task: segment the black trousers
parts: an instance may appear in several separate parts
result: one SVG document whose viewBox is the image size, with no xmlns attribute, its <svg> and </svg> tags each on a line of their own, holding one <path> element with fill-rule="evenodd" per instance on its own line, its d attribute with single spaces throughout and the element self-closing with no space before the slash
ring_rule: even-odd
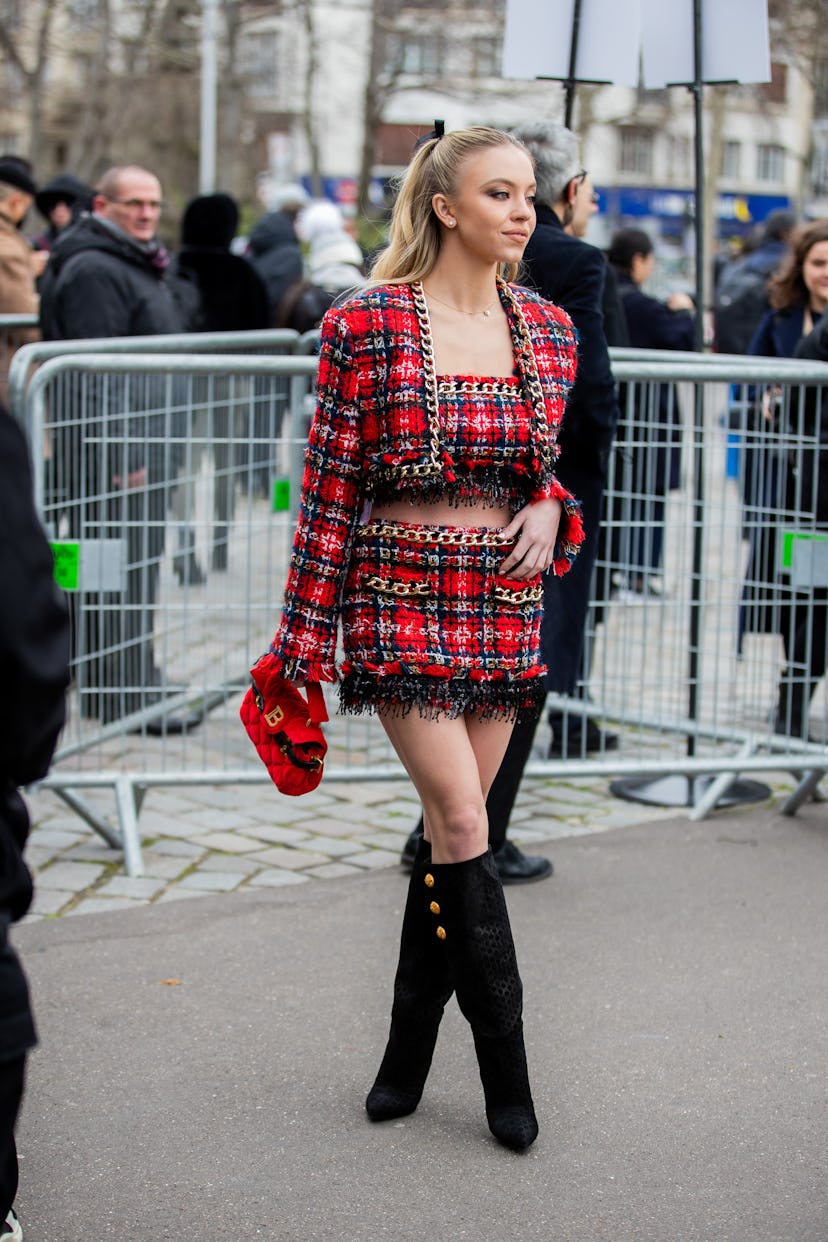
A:
<svg viewBox="0 0 828 1242">
<path fill-rule="evenodd" d="M 12 1060 L 0 1062 L 0 1224 L 4 1221 L 9 1210 L 13 1206 L 18 1186 L 18 1163 L 14 1129 L 23 1095 L 25 1074 L 25 1054 Z"/>
<path fill-rule="evenodd" d="M 542 631 L 542 647 L 548 668 L 547 689 L 561 693 L 574 694 L 583 659 L 584 635 L 590 602 L 592 575 L 597 554 L 604 485 L 603 479 L 587 471 L 580 472 L 573 469 L 564 477 L 560 471 L 559 476 L 582 502 L 586 538 L 572 569 L 560 579 L 548 574 L 544 577 L 544 611 Z M 494 850 L 506 839 L 509 822 L 542 711 L 527 711 L 517 718 L 504 758 L 487 798 L 490 844 Z"/>
</svg>

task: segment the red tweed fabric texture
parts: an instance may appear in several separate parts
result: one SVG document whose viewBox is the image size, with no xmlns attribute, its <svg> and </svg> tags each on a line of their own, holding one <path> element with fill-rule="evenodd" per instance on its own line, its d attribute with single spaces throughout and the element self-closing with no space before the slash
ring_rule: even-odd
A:
<svg viewBox="0 0 828 1242">
<path fill-rule="evenodd" d="M 566 573 L 583 538 L 578 505 L 554 477 L 555 439 L 575 373 L 577 342 L 567 314 L 529 291 L 500 284 L 500 296 L 514 340 L 516 384 L 492 379 L 493 391 L 485 392 L 485 378 L 438 392 L 445 378 L 435 376 L 428 314 L 419 286 L 383 286 L 367 290 L 325 316 L 321 336 L 316 412 L 309 437 L 298 522 L 281 624 L 270 648 L 287 676 L 336 681 L 338 675 L 335 660 L 338 626 L 355 534 L 367 504 L 385 497 L 444 498 L 461 506 L 465 498 L 505 499 L 514 511 L 531 501 L 551 497 L 563 498 L 566 507 L 553 571 Z M 345 662 L 352 671 L 359 662 L 345 630 Z M 409 670 L 412 677 L 433 676 L 428 659 Z M 535 677 L 543 672 L 536 652 Z"/>
</svg>

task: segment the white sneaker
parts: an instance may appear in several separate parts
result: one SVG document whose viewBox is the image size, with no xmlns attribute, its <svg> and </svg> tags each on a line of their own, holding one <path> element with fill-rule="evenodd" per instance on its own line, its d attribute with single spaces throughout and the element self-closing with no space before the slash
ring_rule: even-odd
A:
<svg viewBox="0 0 828 1242">
<path fill-rule="evenodd" d="M 14 1210 L 10 1209 L 0 1231 L 0 1242 L 22 1242 L 23 1238 L 23 1231 L 17 1216 Z"/>
</svg>

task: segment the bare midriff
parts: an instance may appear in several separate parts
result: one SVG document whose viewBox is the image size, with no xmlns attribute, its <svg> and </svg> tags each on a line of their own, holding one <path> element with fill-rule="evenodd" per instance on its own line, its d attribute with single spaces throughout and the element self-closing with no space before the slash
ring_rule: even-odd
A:
<svg viewBox="0 0 828 1242">
<path fill-rule="evenodd" d="M 376 505 L 372 508 L 371 519 L 446 527 L 481 527 L 497 529 L 507 526 L 512 516 L 510 509 L 504 505 L 494 505 L 481 502 L 464 503 L 459 506 L 450 504 L 445 500 L 412 502 L 406 499 Z"/>
</svg>

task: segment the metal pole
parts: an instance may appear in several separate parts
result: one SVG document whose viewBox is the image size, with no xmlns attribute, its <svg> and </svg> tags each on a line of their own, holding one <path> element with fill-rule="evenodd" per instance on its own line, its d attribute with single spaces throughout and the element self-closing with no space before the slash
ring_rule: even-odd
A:
<svg viewBox="0 0 828 1242">
<path fill-rule="evenodd" d="M 694 425 L 693 448 L 694 465 L 693 562 L 689 641 L 689 665 L 688 670 L 689 692 L 688 713 L 689 719 L 696 719 L 698 707 L 699 646 L 701 638 L 701 571 L 703 560 L 704 470 L 704 386 L 697 382 L 694 386 Z M 701 0 L 693 0 L 694 52 L 694 74 L 693 91 L 695 119 L 695 285 L 696 292 L 695 347 L 700 353 L 703 348 L 704 226 L 703 88 Z M 688 739 L 688 755 L 695 755 L 695 739 L 691 735 Z"/>
<path fill-rule="evenodd" d="M 202 0 L 201 78 L 200 117 L 200 148 L 199 189 L 202 194 L 216 191 L 216 128 L 217 106 L 217 55 L 216 22 L 219 0 Z"/>
<path fill-rule="evenodd" d="M 700 655 L 701 633 L 705 498 L 704 417 L 704 384 L 697 379 L 694 384 L 693 441 L 693 533 L 688 666 L 688 720 L 697 723 L 699 708 Z M 706 814 L 725 794 L 732 804 L 755 801 L 762 796 L 763 786 L 750 787 L 746 782 L 731 781 L 726 789 L 706 775 L 686 775 L 676 774 L 664 780 L 618 781 L 612 783 L 611 791 L 619 796 L 656 805 L 697 807 L 698 816 Z M 698 352 L 703 352 L 704 280 L 704 181 L 702 19 L 702 0 L 693 0 L 694 79 L 691 88 L 694 100 L 695 128 L 695 251 L 696 273 L 695 286 L 696 308 L 694 345 Z M 687 736 L 687 757 L 693 761 L 696 756 L 696 735 L 691 731 Z M 705 791 L 712 786 L 710 798 L 705 798 Z"/>
<path fill-rule="evenodd" d="M 566 127 L 571 129 L 575 95 L 577 58 L 582 0 L 574 0 L 574 4 L 569 57 L 568 76 L 565 83 L 565 110 L 564 123 Z"/>
<path fill-rule="evenodd" d="M 706 260 L 704 241 L 705 196 L 704 167 L 702 30 L 702 0 L 693 0 L 694 78 L 692 89 L 694 101 L 695 149 L 695 286 L 696 307 L 695 328 L 695 347 L 700 353 L 704 346 L 704 265 Z"/>
</svg>

